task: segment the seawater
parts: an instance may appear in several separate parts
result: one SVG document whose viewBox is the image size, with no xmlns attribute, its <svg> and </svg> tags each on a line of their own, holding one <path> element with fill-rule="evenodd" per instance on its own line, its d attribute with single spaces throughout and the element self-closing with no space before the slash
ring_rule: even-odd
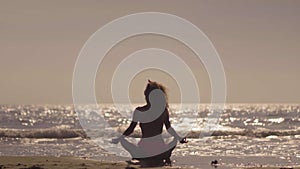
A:
<svg viewBox="0 0 300 169">
<path fill-rule="evenodd" d="M 211 113 L 210 105 L 206 104 L 196 105 L 186 105 L 182 107 L 177 104 L 170 104 L 170 116 L 172 125 L 179 133 L 188 137 L 189 144 L 179 144 L 174 152 L 174 156 L 187 156 L 191 155 L 208 156 L 277 156 L 283 158 L 300 158 L 300 104 L 226 104 L 218 119 L 216 124 L 208 124 L 209 120 L 208 118 Z M 116 106 L 107 104 L 96 106 L 85 105 L 81 108 L 83 116 L 79 116 L 72 105 L 0 105 L 0 155 L 49 155 L 60 156 L 65 155 L 91 157 L 107 156 L 113 154 L 116 145 L 110 143 L 111 138 L 118 136 L 129 125 L 134 106 Z M 141 134 L 137 125 L 136 131 L 132 135 L 132 141 L 138 141 Z M 83 130 L 82 123 L 89 127 L 89 131 Z M 206 126 L 210 126 L 208 132 Z M 164 133 L 168 139 L 168 133 Z"/>
</svg>

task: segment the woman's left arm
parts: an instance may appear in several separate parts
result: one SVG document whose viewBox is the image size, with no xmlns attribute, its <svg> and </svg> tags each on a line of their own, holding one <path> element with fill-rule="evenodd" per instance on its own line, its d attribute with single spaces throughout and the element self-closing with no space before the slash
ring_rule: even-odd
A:
<svg viewBox="0 0 300 169">
<path fill-rule="evenodd" d="M 169 118 L 169 113 L 167 109 L 166 109 L 164 113 L 166 113 L 166 115 L 164 123 L 166 128 L 168 132 L 169 133 L 173 136 L 178 140 L 181 140 L 182 139 L 177 133 L 171 125 Z"/>
</svg>

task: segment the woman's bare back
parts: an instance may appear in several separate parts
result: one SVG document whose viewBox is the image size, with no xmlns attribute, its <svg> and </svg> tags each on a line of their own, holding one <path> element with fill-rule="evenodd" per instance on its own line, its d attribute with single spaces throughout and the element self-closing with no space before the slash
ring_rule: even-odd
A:
<svg viewBox="0 0 300 169">
<path fill-rule="evenodd" d="M 151 122 L 147 123 L 140 123 L 139 125 L 141 129 L 142 133 L 142 138 L 152 137 L 157 136 L 161 134 L 163 130 L 163 125 L 166 124 L 166 126 L 168 129 L 167 125 L 169 124 L 169 120 L 168 111 L 166 108 L 165 111 L 156 119 Z M 146 104 L 146 106 L 140 107 L 139 107 L 136 109 L 142 112 L 144 112 L 150 109 L 149 108 Z"/>
</svg>

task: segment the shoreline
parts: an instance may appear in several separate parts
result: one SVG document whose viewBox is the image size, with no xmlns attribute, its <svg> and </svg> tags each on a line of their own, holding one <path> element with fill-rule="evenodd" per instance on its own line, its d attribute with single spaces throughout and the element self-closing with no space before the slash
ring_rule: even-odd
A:
<svg viewBox="0 0 300 169">
<path fill-rule="evenodd" d="M 65 156 L 58 157 L 52 156 L 0 156 L 0 169 L 61 169 L 65 168 L 80 169 L 138 169 L 142 168 L 138 165 L 129 164 L 125 161 L 118 161 L 106 159 L 91 159 L 79 157 Z M 300 167 L 296 167 L 286 166 L 287 167 L 279 166 L 259 166 L 255 167 L 251 166 L 232 166 L 232 167 L 224 165 L 222 163 L 215 168 L 222 169 L 228 169 L 232 168 L 243 169 L 300 169 Z M 199 166 L 193 166 L 192 168 L 208 169 L 211 168 L 213 169 L 214 167 L 209 165 L 207 160 L 210 160 L 207 158 L 202 158 L 202 162 L 199 163 Z M 155 167 L 155 169 L 162 169 L 166 168 L 179 169 L 187 169 L 191 167 L 181 165 L 177 167 L 176 163 L 178 164 L 183 162 L 180 162 L 180 158 L 177 158 L 178 163 L 177 162 L 171 167 Z M 185 163 L 193 162 L 185 159 Z M 237 162 L 240 161 L 237 159 L 231 159 Z M 211 160 L 213 157 L 210 157 Z"/>
<path fill-rule="evenodd" d="M 83 158 L 78 157 L 64 156 L 59 157 L 49 156 L 0 156 L 0 169 L 63 169 L 67 168 L 74 169 L 126 169 L 137 169 L 142 168 L 138 165 L 136 165 L 128 164 L 127 162 L 123 161 L 118 161 L 114 162 L 105 160 L 99 160 Z M 168 168 L 177 169 L 184 169 L 184 168 L 176 166 L 172 167 L 168 167 Z M 155 169 L 162 169 L 167 167 L 155 167 Z"/>
</svg>

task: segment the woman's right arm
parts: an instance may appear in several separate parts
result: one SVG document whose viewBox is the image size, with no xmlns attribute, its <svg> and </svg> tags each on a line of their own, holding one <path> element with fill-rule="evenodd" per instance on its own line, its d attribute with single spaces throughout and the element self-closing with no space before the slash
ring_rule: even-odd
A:
<svg viewBox="0 0 300 169">
<path fill-rule="evenodd" d="M 125 137 L 130 135 L 134 130 L 135 126 L 136 128 L 137 122 L 132 121 L 129 127 L 125 130 L 123 134 L 117 138 L 112 139 L 112 143 L 116 144 L 120 142 L 120 140 L 125 138 Z"/>
<path fill-rule="evenodd" d="M 134 130 L 137 124 L 137 122 L 132 121 L 129 126 L 124 132 L 123 135 L 125 136 L 129 136 Z"/>
<path fill-rule="evenodd" d="M 134 116 L 136 116 L 134 112 L 133 114 L 133 119 L 128 128 L 124 131 L 122 135 L 117 138 L 112 139 L 112 143 L 116 144 L 120 142 L 120 140 L 125 138 L 125 137 L 130 135 L 134 130 L 137 124 L 136 117 Z"/>
</svg>

